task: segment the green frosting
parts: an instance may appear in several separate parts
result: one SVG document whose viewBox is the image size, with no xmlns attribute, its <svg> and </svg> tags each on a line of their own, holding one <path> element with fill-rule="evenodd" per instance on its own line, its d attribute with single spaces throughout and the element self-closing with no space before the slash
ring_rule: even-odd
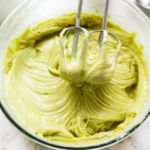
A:
<svg viewBox="0 0 150 150">
<path fill-rule="evenodd" d="M 111 138 L 123 131 L 133 120 L 141 110 L 145 101 L 147 88 L 147 76 L 144 62 L 142 56 L 142 45 L 135 43 L 135 33 L 130 34 L 115 24 L 111 22 L 108 23 L 109 31 L 118 36 L 122 43 L 122 47 L 118 58 L 116 64 L 114 72 L 112 72 L 111 59 L 114 54 L 114 47 L 116 46 L 109 42 L 106 52 L 106 57 L 102 57 L 101 53 L 98 53 L 96 48 L 98 35 L 93 35 L 89 40 L 87 47 L 83 55 L 83 59 L 80 60 L 80 50 L 77 54 L 77 58 L 74 60 L 71 59 L 71 49 L 72 45 L 68 42 L 68 47 L 63 56 L 59 45 L 59 33 L 66 27 L 73 26 L 75 22 L 75 14 L 68 14 L 59 18 L 48 20 L 41 23 L 33 27 L 29 27 L 19 36 L 11 41 L 8 47 L 5 59 L 4 68 L 4 77 L 5 96 L 8 103 L 17 120 L 26 128 L 42 137 L 57 142 L 66 143 L 69 145 L 80 144 L 77 146 L 86 145 Z M 81 25 L 91 31 L 97 29 L 101 26 L 101 17 L 95 14 L 82 14 Z M 82 43 L 83 35 L 81 35 L 79 44 L 81 47 Z M 69 41 L 73 40 L 73 35 L 70 35 Z"/>
</svg>

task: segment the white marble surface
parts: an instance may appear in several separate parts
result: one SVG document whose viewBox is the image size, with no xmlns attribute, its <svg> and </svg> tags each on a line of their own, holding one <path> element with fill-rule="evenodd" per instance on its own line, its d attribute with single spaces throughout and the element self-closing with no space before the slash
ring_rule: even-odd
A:
<svg viewBox="0 0 150 150">
<path fill-rule="evenodd" d="M 28 139 L 23 135 L 9 122 L 1 111 L 0 109 L 0 150 L 49 150 L 37 144 L 36 144 Z M 124 141 L 110 148 L 104 149 L 107 150 L 150 150 L 150 116 L 141 127 L 130 137 Z M 14 4 L 13 1 L 16 1 L 16 0 L 0 0 L 0 22 L 8 13 L 20 0 L 18 0 Z M 13 3 L 7 9 L 1 7 L 6 5 L 6 1 L 9 3 Z M 130 2 L 134 2 L 134 0 L 129 0 Z"/>
</svg>

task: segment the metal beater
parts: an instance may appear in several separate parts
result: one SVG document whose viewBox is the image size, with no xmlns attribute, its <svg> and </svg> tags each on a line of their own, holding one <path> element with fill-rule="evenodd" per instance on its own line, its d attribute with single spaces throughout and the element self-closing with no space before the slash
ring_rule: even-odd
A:
<svg viewBox="0 0 150 150">
<path fill-rule="evenodd" d="M 61 52 L 60 50 L 61 56 L 61 65 L 64 70 L 63 69 L 64 74 L 70 74 L 70 77 L 71 75 L 71 70 L 75 68 L 75 67 L 79 65 L 82 67 L 75 73 L 78 74 L 82 72 L 79 72 L 83 70 L 82 66 L 83 67 L 84 66 L 83 63 L 85 63 L 85 59 L 84 54 L 86 50 L 87 44 L 90 40 L 89 39 L 90 36 L 95 33 L 99 33 L 99 37 L 97 45 L 97 49 L 99 53 L 102 51 L 105 53 L 105 48 L 107 44 L 108 43 L 109 43 L 111 37 L 112 42 L 113 40 L 115 44 L 116 45 L 114 54 L 110 65 L 107 65 L 112 68 L 110 69 L 109 67 L 109 70 L 113 73 L 114 68 L 121 48 L 121 43 L 118 37 L 115 35 L 107 31 L 107 23 L 109 6 L 110 0 L 106 0 L 106 2 L 103 20 L 102 25 L 102 29 L 100 30 L 96 30 L 89 32 L 84 28 L 82 27 L 80 27 L 80 22 L 81 14 L 82 10 L 83 0 L 79 0 L 78 11 L 76 18 L 76 23 L 74 27 L 65 28 L 60 34 L 60 40 Z M 72 47 L 72 52 L 70 53 L 70 57 L 67 57 L 65 56 L 67 44 L 67 39 L 73 32 L 74 36 Z M 79 37 L 82 32 L 83 36 L 83 42 L 82 49 L 81 47 L 79 51 L 78 49 Z M 106 72 L 106 70 L 103 70 L 101 71 Z M 70 70 L 70 73 L 67 73 L 65 72 L 69 72 Z M 69 64 L 69 65 L 67 64 L 68 62 Z M 64 69 L 69 69 L 67 70 Z"/>
</svg>

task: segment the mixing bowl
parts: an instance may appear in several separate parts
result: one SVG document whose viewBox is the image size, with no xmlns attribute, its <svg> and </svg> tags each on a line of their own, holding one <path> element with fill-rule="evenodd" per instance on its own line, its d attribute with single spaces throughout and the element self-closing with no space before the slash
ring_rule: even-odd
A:
<svg viewBox="0 0 150 150">
<path fill-rule="evenodd" d="M 60 16 L 64 14 L 76 11 L 78 1 L 76 0 L 46 0 L 26 0 L 15 9 L 7 18 L 2 25 L 0 29 L 0 54 L 1 52 L 0 59 L 0 90 L 1 108 L 4 113 L 13 125 L 28 137 L 32 140 L 42 145 L 52 149 L 87 149 L 85 150 L 92 149 L 100 149 L 108 147 L 119 142 L 123 140 L 136 130 L 144 121 L 149 115 L 150 105 L 150 95 L 149 93 L 146 101 L 142 110 L 140 113 L 128 127 L 118 135 L 117 135 L 110 139 L 104 141 L 100 141 L 99 143 L 82 147 L 78 145 L 72 147 L 67 145 L 63 145 L 59 143 L 48 141 L 31 133 L 28 129 L 24 128 L 20 123 L 16 121 L 15 117 L 11 111 L 10 112 L 9 106 L 6 101 L 3 94 L 3 75 L 2 71 L 3 67 L 3 61 L 8 44 L 12 38 L 23 32 L 27 26 L 33 25 L 44 20 L 55 17 Z M 143 54 L 145 59 L 148 71 L 148 76 L 150 76 L 150 46 L 149 42 L 150 38 L 150 22 L 148 18 L 137 8 L 124 0 L 111 0 L 110 13 L 110 20 L 117 23 L 123 27 L 128 31 L 137 33 L 137 41 L 141 42 L 144 46 Z M 105 0 L 84 0 L 83 12 L 94 12 L 98 9 L 103 12 L 104 4 Z M 150 83 L 147 84 L 150 86 Z"/>
</svg>

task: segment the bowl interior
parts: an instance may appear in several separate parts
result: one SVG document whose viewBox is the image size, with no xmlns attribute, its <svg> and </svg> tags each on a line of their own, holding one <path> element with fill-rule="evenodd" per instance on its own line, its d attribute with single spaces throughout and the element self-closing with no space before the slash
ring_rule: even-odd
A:
<svg viewBox="0 0 150 150">
<path fill-rule="evenodd" d="M 37 24 L 37 23 L 47 19 L 57 17 L 67 13 L 76 12 L 77 8 L 78 1 L 62 0 L 31 0 L 26 0 L 18 7 L 15 10 L 5 21 L 1 27 L 0 30 L 0 51 L 1 49 L 0 64 L 1 65 L 0 74 L 1 78 L 0 79 L 2 84 L 2 72 L 3 60 L 5 52 L 5 51 L 10 40 L 14 37 L 23 32 L 26 27 L 32 25 Z M 150 61 L 148 61 L 150 57 L 150 46 L 149 42 L 150 36 L 150 21 L 143 14 L 139 9 L 135 8 L 127 3 L 126 1 L 120 0 L 112 0 L 110 6 L 109 15 L 110 13 L 110 18 L 112 21 L 117 23 L 130 32 L 136 32 L 137 34 L 137 41 L 138 41 L 144 45 L 144 52 L 143 50 L 144 57 L 146 61 L 148 70 L 148 74 L 150 75 Z M 98 10 L 99 10 L 100 14 L 102 14 L 105 2 L 106 1 L 98 0 L 94 0 L 90 1 L 88 0 L 84 0 L 83 12 L 94 12 Z M 143 113 L 138 117 L 136 123 L 135 123 L 128 128 L 128 130 L 132 129 L 132 128 L 144 119 L 146 114 L 148 113 L 148 109 L 150 108 L 148 104 L 146 104 L 144 110 L 143 108 Z M 3 105 L 8 114 L 11 116 L 11 112 L 9 112 L 9 107 L 6 103 L 3 96 L 3 92 L 0 92 L 1 102 Z M 103 142 L 99 143 L 99 147 L 103 148 L 109 145 L 118 142 L 116 141 L 112 142 L 108 141 L 107 142 L 105 141 L 106 144 Z M 1 83 L 0 86 L 0 91 L 4 91 Z M 122 134 L 120 137 L 124 137 Z M 114 139 L 116 138 L 115 136 Z M 46 145 L 48 144 L 43 144 Z"/>
</svg>

